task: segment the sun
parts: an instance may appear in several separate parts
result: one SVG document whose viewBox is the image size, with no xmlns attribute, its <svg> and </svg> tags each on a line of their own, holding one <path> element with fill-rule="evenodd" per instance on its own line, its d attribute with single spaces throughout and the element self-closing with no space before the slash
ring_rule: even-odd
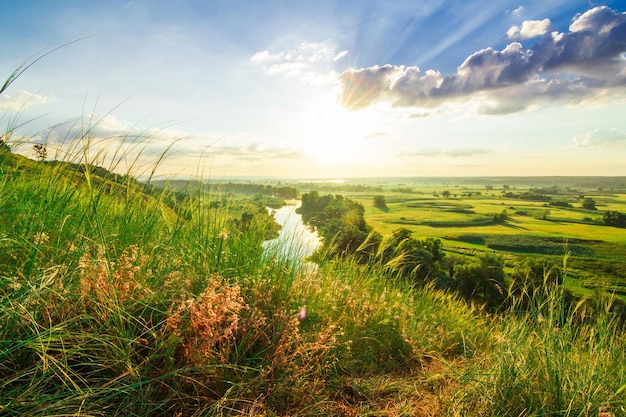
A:
<svg viewBox="0 0 626 417">
<path fill-rule="evenodd" d="M 372 141 L 367 138 L 374 128 L 372 119 L 368 116 L 367 112 L 356 112 L 347 110 L 338 106 L 330 106 L 321 110 L 311 113 L 303 123 L 303 149 L 306 155 L 316 163 L 323 166 L 358 165 L 366 162 L 373 156 Z"/>
</svg>

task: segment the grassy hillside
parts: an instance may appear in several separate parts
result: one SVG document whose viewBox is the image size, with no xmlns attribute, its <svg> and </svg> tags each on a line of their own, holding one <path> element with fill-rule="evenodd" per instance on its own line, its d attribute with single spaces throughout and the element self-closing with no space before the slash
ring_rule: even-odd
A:
<svg viewBox="0 0 626 417">
<path fill-rule="evenodd" d="M 128 176 L 109 176 L 106 171 L 85 165 L 39 163 L 4 152 L 0 157 L 0 415 L 145 416 L 282 415 L 479 416 L 617 416 L 626 414 L 626 348 L 623 329 L 609 312 L 611 298 L 597 299 L 599 315 L 590 316 L 583 305 L 567 305 L 562 288 L 549 285 L 513 301 L 509 314 L 494 317 L 447 294 L 386 278 L 375 266 L 365 267 L 347 259 L 323 263 L 314 270 L 262 253 L 261 243 L 272 229 L 264 212 L 242 217 L 251 207 L 225 203 L 219 194 L 191 187 L 181 199 L 149 190 Z M 391 211 L 415 202 L 392 203 Z"/>
</svg>

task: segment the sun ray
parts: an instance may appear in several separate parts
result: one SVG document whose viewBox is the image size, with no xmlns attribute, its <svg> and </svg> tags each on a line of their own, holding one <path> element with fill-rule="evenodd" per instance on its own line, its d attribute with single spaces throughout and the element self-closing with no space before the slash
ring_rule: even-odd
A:
<svg viewBox="0 0 626 417">
<path fill-rule="evenodd" d="M 372 156 L 372 141 L 367 139 L 374 127 L 374 123 L 371 117 L 368 117 L 368 112 L 351 112 L 337 105 L 333 105 L 309 115 L 303 125 L 304 130 L 303 134 L 304 142 L 303 146 L 305 153 L 317 163 L 323 165 L 336 165 L 359 164 L 367 162 Z"/>
</svg>

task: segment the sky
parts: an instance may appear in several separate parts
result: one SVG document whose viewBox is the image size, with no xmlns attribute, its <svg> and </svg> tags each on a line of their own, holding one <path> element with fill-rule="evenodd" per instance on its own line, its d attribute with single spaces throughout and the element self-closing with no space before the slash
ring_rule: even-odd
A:
<svg viewBox="0 0 626 417">
<path fill-rule="evenodd" d="M 32 144 L 45 142 L 49 158 L 72 160 L 85 156 L 92 162 L 143 177 L 153 172 L 158 176 L 318 178 L 440 176 L 626 175 L 626 1 L 531 0 L 523 1 L 430 0 L 256 1 L 218 0 L 114 0 L 95 2 L 64 0 L 20 0 L 0 4 L 0 86 L 17 69 L 28 67 L 0 96 L 0 129 L 15 151 L 33 157 Z"/>
</svg>

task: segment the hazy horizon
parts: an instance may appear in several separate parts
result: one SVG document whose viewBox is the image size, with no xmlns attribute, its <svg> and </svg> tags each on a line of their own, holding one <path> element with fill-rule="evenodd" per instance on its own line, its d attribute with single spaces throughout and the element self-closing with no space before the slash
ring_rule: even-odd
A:
<svg viewBox="0 0 626 417">
<path fill-rule="evenodd" d="M 72 147 L 72 137 L 88 130 L 93 152 L 121 147 L 129 160 L 140 150 L 145 153 L 139 172 L 170 147 L 157 176 L 315 178 L 600 176 L 605 177 L 626 176 L 626 12 L 623 1 L 590 2 L 582 0 L 480 2 L 476 0 L 461 3 L 450 0 L 425 3 L 410 1 L 375 2 L 227 1 L 143 2 L 118 0 L 102 3 L 63 0 L 53 3 L 24 1 L 3 5 L 0 29 L 0 84 L 22 64 L 62 44 L 83 38 L 46 56 L 30 68 L 0 96 L 0 122 L 5 130 L 18 125 L 12 139 L 26 142 L 16 150 L 28 155 L 34 143 L 46 143 L 52 158 L 59 147 Z"/>
</svg>

